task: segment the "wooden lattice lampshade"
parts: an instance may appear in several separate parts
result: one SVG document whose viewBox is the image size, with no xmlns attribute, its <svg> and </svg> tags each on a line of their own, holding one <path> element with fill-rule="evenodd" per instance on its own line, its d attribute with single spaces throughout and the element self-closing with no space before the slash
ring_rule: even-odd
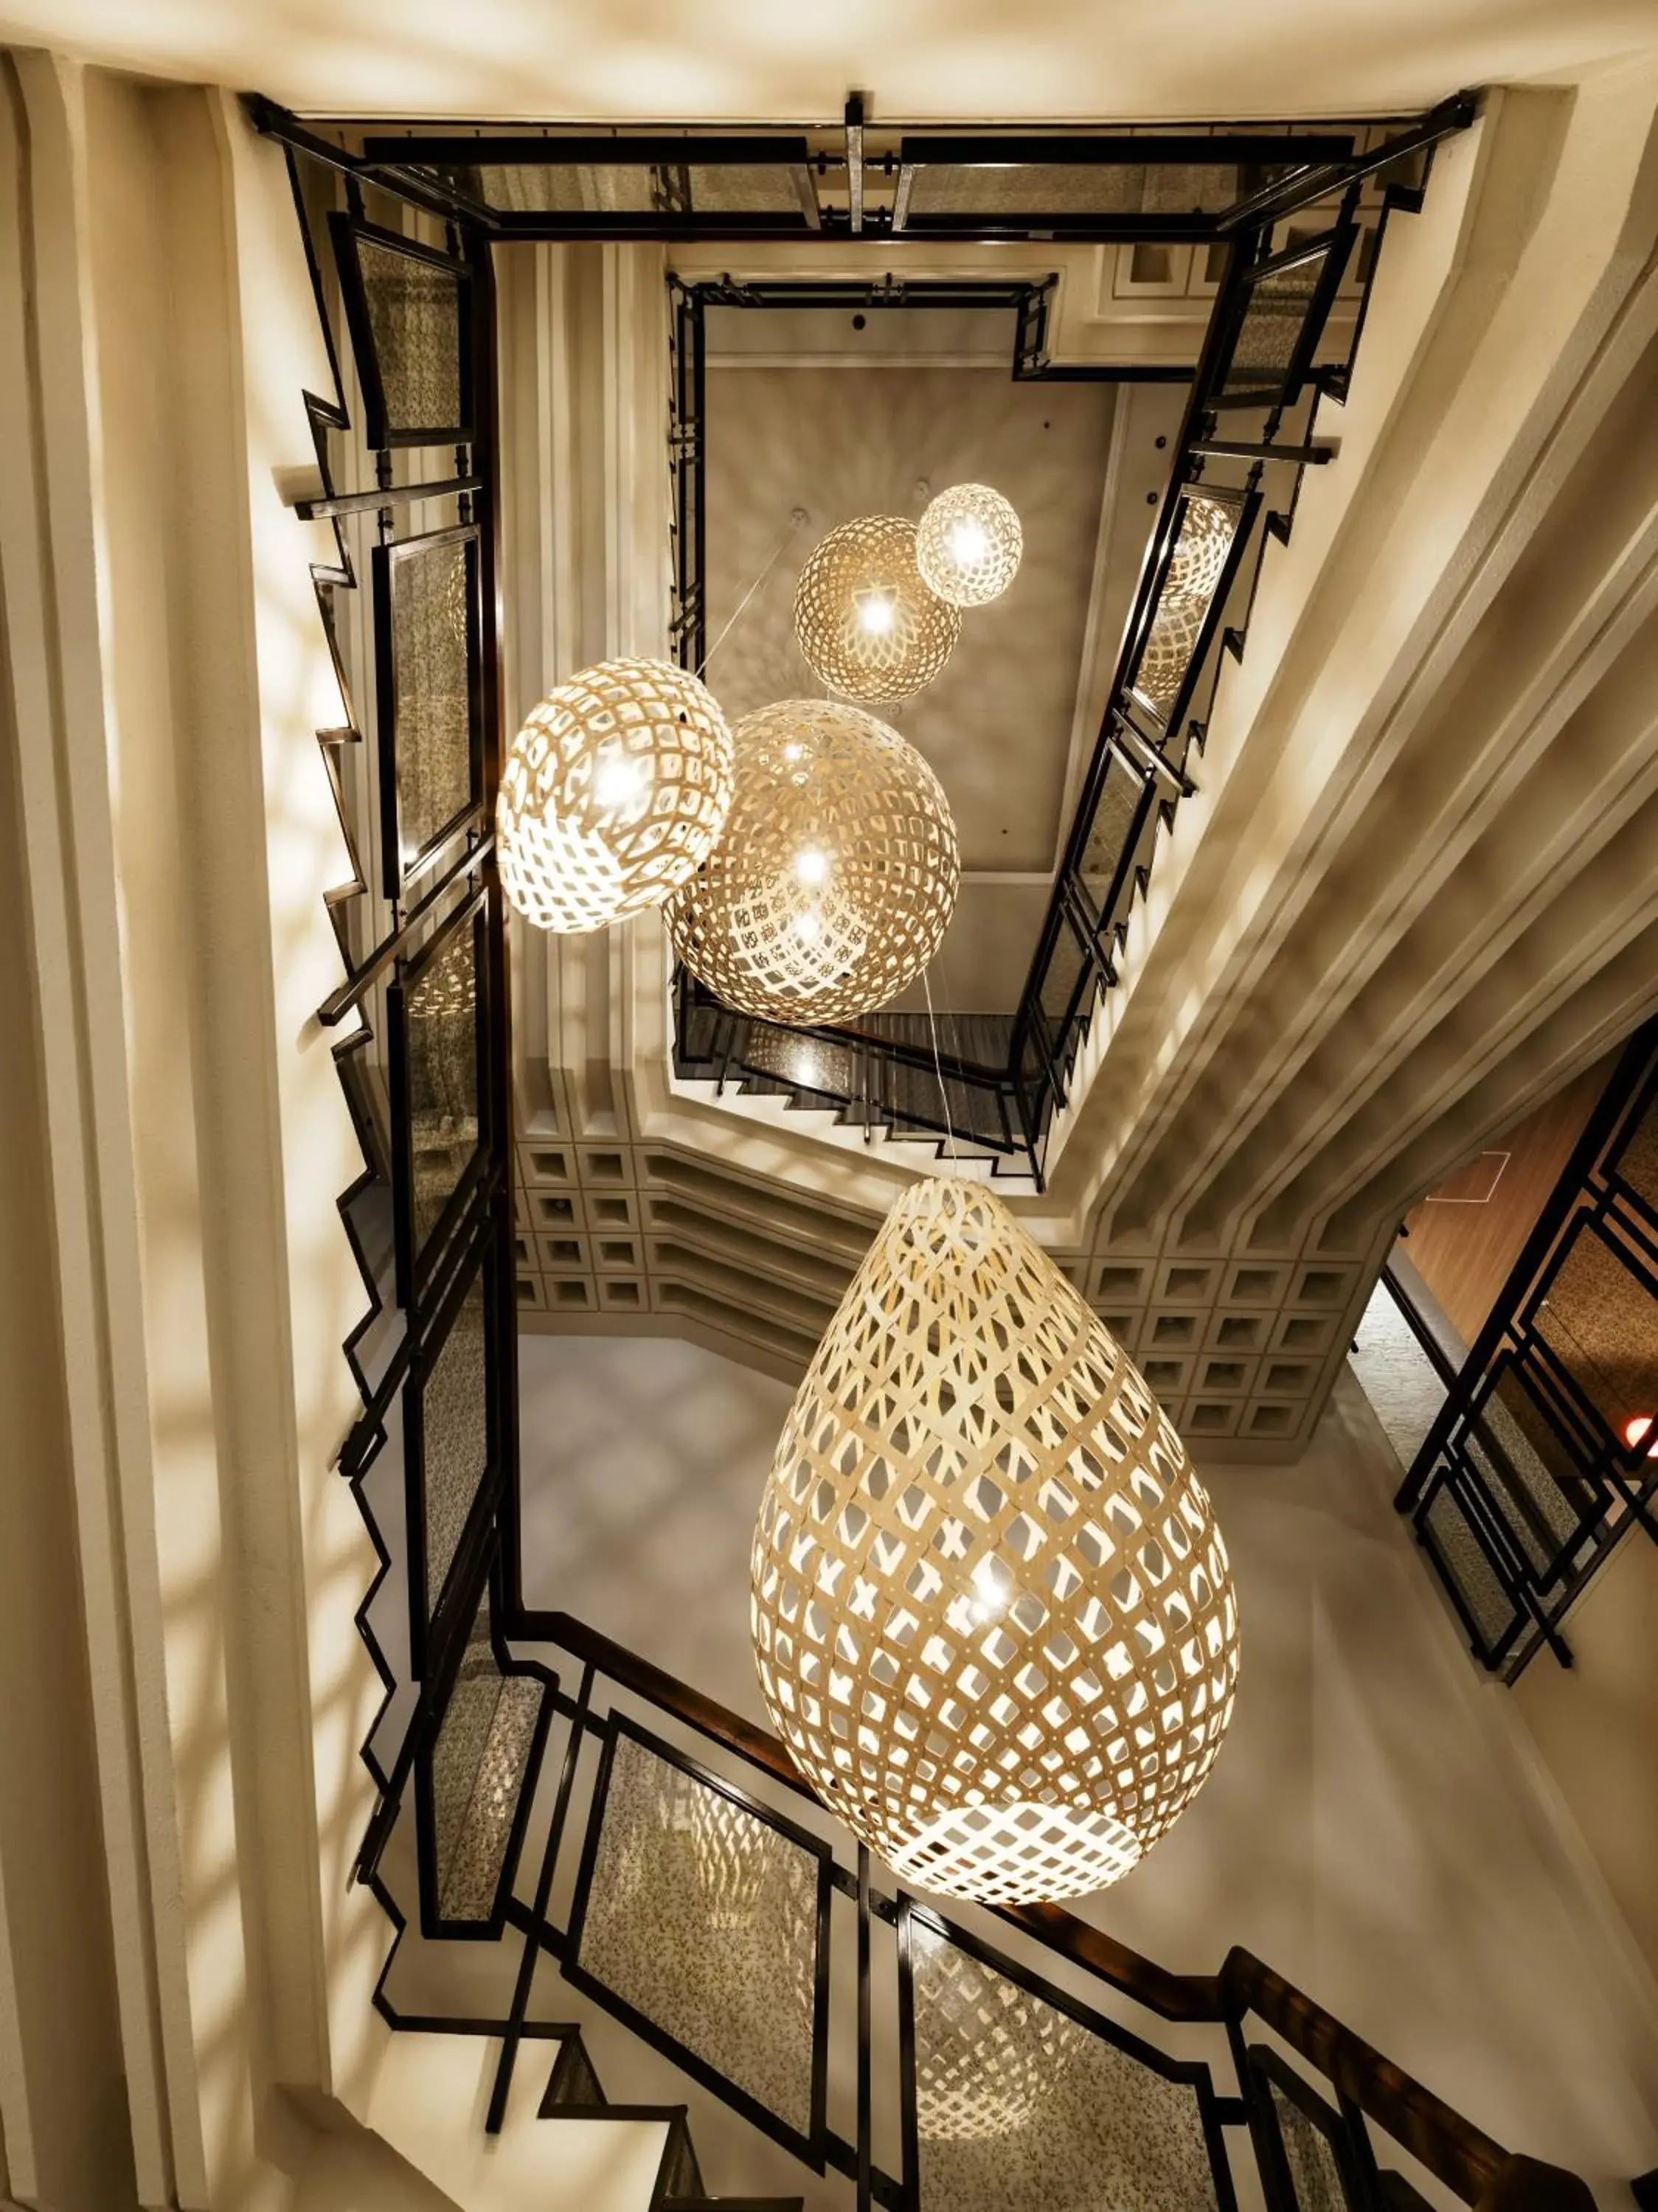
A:
<svg viewBox="0 0 1658 2212">
<path fill-rule="evenodd" d="M 735 1012 L 797 1025 L 844 1021 L 887 1005 L 931 961 L 954 910 L 960 878 L 957 834 L 942 787 L 925 759 L 897 732 L 862 709 L 835 701 L 777 702 L 735 726 L 735 792 L 722 839 L 667 909 L 667 923 L 678 958 Z"/>
<path fill-rule="evenodd" d="M 1227 1556 L 1210 1504 L 1176 1435 L 1143 1379 L 1078 1293 L 997 1199 L 977 1184 L 937 1178 L 911 1187 L 888 1213 L 814 1356 L 786 1424 L 760 1509 L 752 1560 L 752 1622 L 764 1698 L 795 1763 L 825 1802 L 907 1881 L 991 1904 L 1056 1900 L 1104 1887 L 1127 1872 L 1179 1817 L 1208 1774 L 1230 1719 L 1238 1668 L 1238 1622 Z"/>
<path fill-rule="evenodd" d="M 1177 696 L 1202 634 L 1208 603 L 1166 591 L 1159 601 L 1134 679 L 1133 687 L 1166 721 Z"/>
<path fill-rule="evenodd" d="M 1236 507 L 1194 490 L 1185 500 L 1180 527 L 1163 594 L 1194 602 L 1205 611 L 1219 583 L 1230 550 L 1238 518 Z"/>
<path fill-rule="evenodd" d="M 984 484 L 964 483 L 945 489 L 930 501 L 917 527 L 917 563 L 923 580 L 936 594 L 958 608 L 978 607 L 997 599 L 1015 580 L 1022 554 L 1022 532 L 1016 511 L 1004 496 Z"/>
<path fill-rule="evenodd" d="M 497 807 L 497 849 L 503 885 L 510 902 L 534 925 L 559 934 L 589 931 L 664 901 L 689 878 L 718 839 L 731 799 L 733 754 L 730 731 L 713 696 L 691 674 L 659 660 L 638 659 L 598 663 L 556 688 L 533 711 L 512 746 L 502 777 Z"/>
<path fill-rule="evenodd" d="M 901 517 L 872 516 L 850 521 L 830 532 L 811 553 L 800 576 L 795 603 L 795 635 L 809 667 L 830 690 L 848 698 L 871 702 L 895 702 L 911 696 L 940 673 L 960 635 L 960 615 L 924 583 L 917 562 L 917 526 Z"/>
</svg>

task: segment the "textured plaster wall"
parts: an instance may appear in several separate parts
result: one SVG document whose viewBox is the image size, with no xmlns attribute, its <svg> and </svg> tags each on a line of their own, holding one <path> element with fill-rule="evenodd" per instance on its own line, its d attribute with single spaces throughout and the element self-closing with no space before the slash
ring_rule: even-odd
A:
<svg viewBox="0 0 1658 2212">
<path fill-rule="evenodd" d="M 1658 1972 L 1658 1546 L 1637 1531 L 1625 1540 L 1568 1620 L 1566 1632 L 1575 1662 L 1570 1673 L 1539 1659 L 1515 1688 L 1515 1706 L 1590 1847 L 1655 1977 Z"/>
<path fill-rule="evenodd" d="M 30 54 L 0 75 L 0 410 L 21 427 L 0 495 L 0 618 L 9 711 L 0 712 L 21 822 L 0 828 L 27 915 L 8 933 L 43 1012 L 38 1037 L 14 1005 L 14 1060 L 39 1050 L 44 1106 L 8 1066 L 5 1121 L 44 1112 L 47 1141 L 9 1150 L 5 1261 L 30 1301 L 4 1336 L 28 1370 L 0 1384 L 28 1465 L 11 1480 L 6 1602 L 9 1814 L 30 1832 L 0 1859 L 21 1919 L 1 1997 L 0 2106 L 15 2194 L 52 2206 L 135 2201 L 96 2166 L 109 2130 L 145 2203 L 279 2206 L 310 2143 L 277 2085 L 360 2093 L 381 2033 L 369 2001 L 387 1934 L 372 1900 L 345 1881 L 371 1791 L 356 1754 L 379 1692 L 351 1620 L 373 1553 L 332 1462 L 353 1404 L 339 1344 L 363 1304 L 334 1200 L 357 1166 L 350 1120 L 313 1009 L 339 972 L 321 893 L 346 870 L 314 731 L 339 714 L 306 567 L 317 548 L 283 505 L 283 480 L 312 451 L 301 392 L 322 381 L 314 311 L 283 161 L 227 97 L 140 86 Z M 75 1803 L 70 1768 L 89 1704 L 99 1802 Z M 120 2049 L 95 1978 L 101 1916 L 112 1936 Z M 52 1947 L 80 1937 L 82 1955 L 52 1975 Z M 76 1711 L 76 1630 L 93 1687 Z"/>
<path fill-rule="evenodd" d="M 52 1230 L 39 999 L 27 960 L 0 961 L 0 1032 L 9 1040 L 0 1104 L 0 1429 L 6 1437 L 6 1534 L 0 1550 L 0 2190 L 69 2212 L 97 2212 L 133 2193 L 132 2156 L 118 2022 L 108 1897 L 103 1868 L 62 1343 L 53 1295 L 58 1261 Z M 0 629 L 0 933 L 13 948 L 27 942 L 27 863 L 19 799 L 12 671 Z"/>
</svg>

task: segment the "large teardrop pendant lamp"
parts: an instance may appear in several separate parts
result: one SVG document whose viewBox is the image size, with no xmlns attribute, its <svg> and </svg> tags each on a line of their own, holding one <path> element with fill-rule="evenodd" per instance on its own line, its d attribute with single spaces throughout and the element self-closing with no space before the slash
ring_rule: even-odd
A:
<svg viewBox="0 0 1658 2212">
<path fill-rule="evenodd" d="M 1238 1618 L 1224 1544 L 1179 1440 L 1138 1372 L 1074 1288 L 993 1194 L 960 1179 L 933 1179 L 914 1185 L 891 1209 L 821 1342 L 791 1409 L 761 1504 L 752 1558 L 752 1624 L 763 1692 L 775 1724 L 814 1790 L 904 1879 L 951 1895 L 1003 1905 L 1057 1900 L 1105 1887 L 1131 1870 L 1181 1815 L 1207 1776 L 1230 1719 L 1238 1670 Z"/>
</svg>

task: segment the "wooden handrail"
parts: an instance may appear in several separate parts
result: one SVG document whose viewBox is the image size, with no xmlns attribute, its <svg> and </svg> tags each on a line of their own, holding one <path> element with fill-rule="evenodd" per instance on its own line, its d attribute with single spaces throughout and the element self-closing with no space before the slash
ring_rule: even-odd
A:
<svg viewBox="0 0 1658 2212">
<path fill-rule="evenodd" d="M 1508 2151 L 1249 1951 L 1234 1947 L 1216 1976 L 1173 1974 L 1057 1905 L 995 1908 L 1000 1918 L 1169 2021 L 1240 2022 L 1252 2012 L 1477 2212 L 1594 2212 L 1594 2200 L 1585 2182 L 1565 2171 Z M 566 1613 L 528 1610 L 517 1615 L 509 1641 L 546 1640 L 592 1665 L 613 1682 L 659 1707 L 802 1796 L 816 1798 L 777 1738 Z"/>
<path fill-rule="evenodd" d="M 1180 2022 L 1221 2022 L 1226 2019 L 1222 1985 L 1218 1977 L 1172 1973 L 1058 1905 L 991 1907 L 1001 1919 L 1022 1930 L 1052 1953 L 1097 1975 L 1163 2019 Z"/>
<path fill-rule="evenodd" d="M 1247 1949 L 1235 1948 L 1228 1954 L 1218 1978 L 1228 2016 L 1238 2020 L 1252 2011 L 1469 2203 L 1478 2203 L 1509 2156 L 1507 2151 Z"/>
<path fill-rule="evenodd" d="M 801 1795 L 819 1802 L 778 1739 L 567 1613 L 527 1609 L 519 1613 L 509 1632 L 509 1642 L 546 1639 L 591 1664 L 611 1680 L 664 1710 Z"/>
</svg>

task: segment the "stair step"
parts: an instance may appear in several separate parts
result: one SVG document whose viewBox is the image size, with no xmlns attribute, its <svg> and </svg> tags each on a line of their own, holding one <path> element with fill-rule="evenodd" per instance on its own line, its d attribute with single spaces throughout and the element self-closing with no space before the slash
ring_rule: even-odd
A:
<svg viewBox="0 0 1658 2212">
<path fill-rule="evenodd" d="M 578 2027 L 574 2024 L 558 2028 L 559 2047 L 538 2109 L 539 2117 L 548 2118 L 566 2109 L 607 2109 L 607 2101 Z"/>
<path fill-rule="evenodd" d="M 367 2124 L 457 2205 L 488 2204 L 493 2212 L 636 2212 L 652 2202 L 675 2114 L 671 2107 L 564 2109 L 540 2120 L 526 2064 L 517 2066 L 502 2133 L 488 2137 L 480 2125 L 501 2046 L 493 2036 L 418 2033 L 393 2034 L 381 2062 Z"/>
<path fill-rule="evenodd" d="M 686 2114 L 682 2109 L 676 2124 L 671 2129 L 659 2176 L 658 2196 L 661 2203 L 703 2199 L 706 2185 L 698 2163 Z"/>
</svg>

